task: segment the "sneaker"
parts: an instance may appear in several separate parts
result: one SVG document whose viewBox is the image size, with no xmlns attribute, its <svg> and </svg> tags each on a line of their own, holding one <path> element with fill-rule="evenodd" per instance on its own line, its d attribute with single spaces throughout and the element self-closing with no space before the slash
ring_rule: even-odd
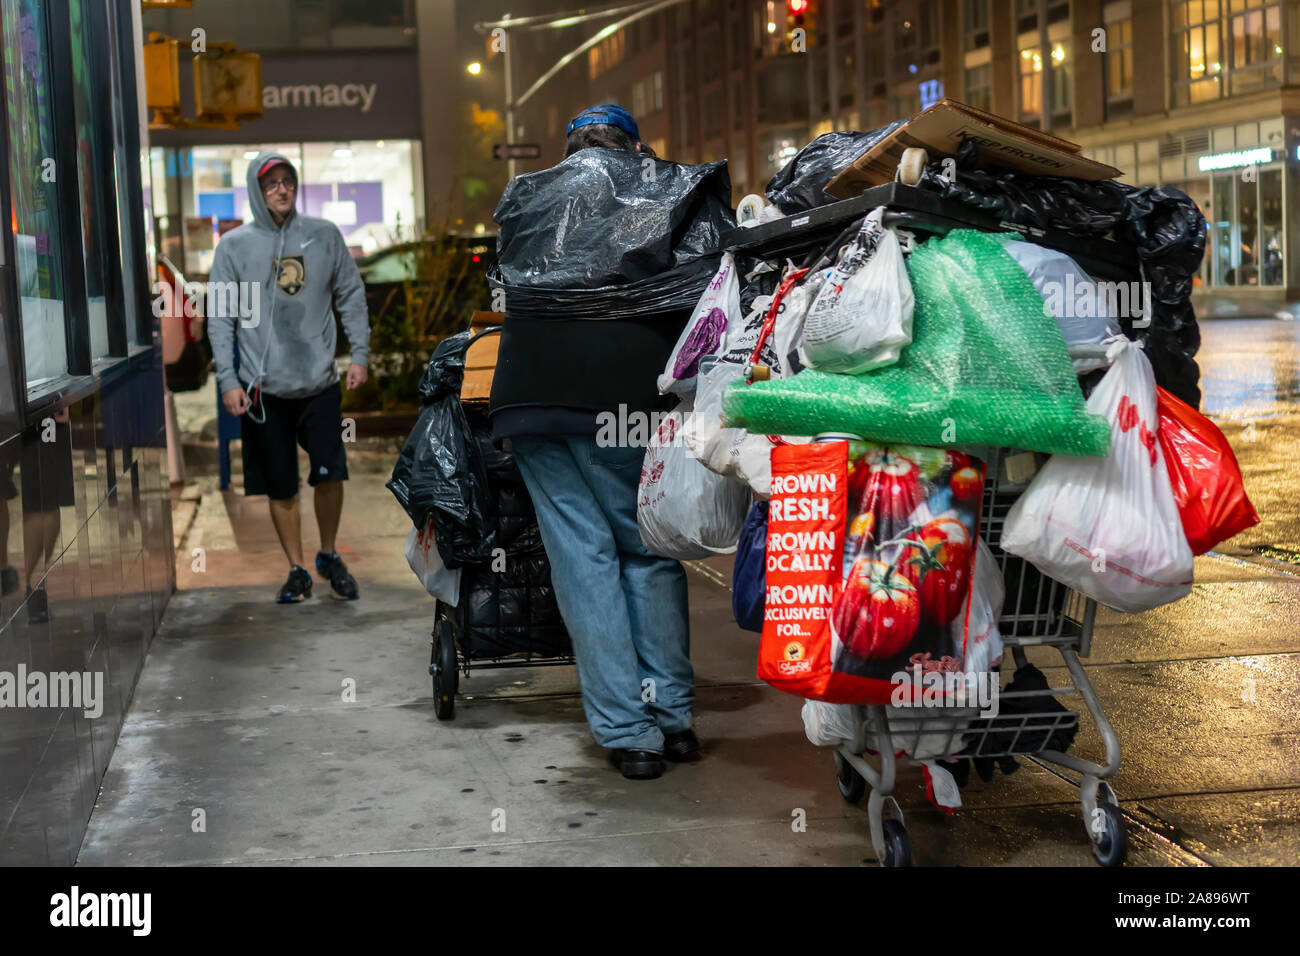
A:
<svg viewBox="0 0 1300 956">
<path fill-rule="evenodd" d="M 280 590 L 277 596 L 277 603 L 295 603 L 311 596 L 313 580 L 308 572 L 300 566 L 292 565 L 287 581 Z"/>
<path fill-rule="evenodd" d="M 17 570 L 11 567 L 0 569 L 0 593 L 6 596 L 17 590 L 19 583 L 19 578 Z"/>
<path fill-rule="evenodd" d="M 355 600 L 358 596 L 358 589 L 354 577 L 349 573 L 345 564 L 337 553 L 318 552 L 316 559 L 316 567 L 319 573 L 330 582 L 334 597 L 345 600 Z"/>
<path fill-rule="evenodd" d="M 48 622 L 50 618 L 48 607 L 48 598 L 46 590 L 42 585 L 34 589 L 28 589 L 27 596 L 28 619 L 30 624 L 40 624 Z"/>
</svg>

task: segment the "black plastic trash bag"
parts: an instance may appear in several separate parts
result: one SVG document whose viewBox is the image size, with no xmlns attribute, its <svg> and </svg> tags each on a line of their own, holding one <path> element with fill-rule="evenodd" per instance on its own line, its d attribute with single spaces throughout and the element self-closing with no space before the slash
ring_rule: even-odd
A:
<svg viewBox="0 0 1300 956">
<path fill-rule="evenodd" d="M 1197 205 L 1183 192 L 1173 187 L 1133 187 L 1113 181 L 1092 181 L 1037 176 L 1007 171 L 993 172 L 974 168 L 977 147 L 969 140 L 959 148 L 955 180 L 944 177 L 940 161 L 929 164 L 920 185 L 1016 224 L 1066 230 L 1075 235 L 1101 237 L 1113 231 L 1116 239 L 1137 249 L 1145 281 L 1150 283 L 1152 314 L 1149 328 L 1133 328 L 1133 317 L 1118 318 L 1126 335 L 1143 343 L 1158 384 L 1192 406 L 1199 407 L 1199 368 L 1194 360 L 1201 338 L 1190 299 L 1194 278 L 1204 254 L 1207 224 Z"/>
<path fill-rule="evenodd" d="M 999 700 L 999 715 L 990 721 L 990 730 L 977 747 L 966 750 L 972 758 L 1013 749 L 1017 752 L 1032 753 L 1045 749 L 1065 753 L 1073 743 L 1078 730 L 1077 718 L 1069 719 L 1058 715 L 1067 715 L 1071 712 L 1053 695 L 1046 693 L 1050 686 L 1044 674 L 1032 664 L 1027 663 L 1016 670 L 1012 681 L 1003 690 Z M 1025 697 L 1003 696 L 1015 692 L 1033 692 L 1035 696 Z"/>
<path fill-rule="evenodd" d="M 508 185 L 493 215 L 499 227 L 497 262 L 489 274 L 490 282 L 505 289 L 507 312 L 564 310 L 579 317 L 606 318 L 611 310 L 621 314 L 630 308 L 656 312 L 692 306 L 716 270 L 721 256 L 721 235 L 736 224 L 730 205 L 731 185 L 726 160 L 691 166 L 621 151 L 595 147 L 578 151 L 554 167 L 517 177 Z"/>
<path fill-rule="evenodd" d="M 470 332 L 466 331 L 445 339 L 433 353 L 419 386 L 423 407 L 386 486 L 395 496 L 418 530 L 424 528 L 432 517 L 440 554 L 448 568 L 460 567 L 443 548 L 443 538 L 455 530 L 470 538 L 481 539 L 484 533 L 483 500 L 488 482 L 479 454 L 471 449 L 472 435 L 459 396 Z"/>
<path fill-rule="evenodd" d="M 847 131 L 834 131 L 819 136 L 803 147 L 769 182 L 766 188 L 766 197 L 788 215 L 833 203 L 836 199 L 825 192 L 824 188 L 832 179 L 864 153 L 907 121 L 897 120 L 889 124 L 869 132 Z"/>
</svg>

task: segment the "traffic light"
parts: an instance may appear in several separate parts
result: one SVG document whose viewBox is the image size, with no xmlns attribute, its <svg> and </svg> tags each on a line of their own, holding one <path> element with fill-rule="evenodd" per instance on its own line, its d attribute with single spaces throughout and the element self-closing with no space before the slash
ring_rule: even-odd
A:
<svg viewBox="0 0 1300 956">
<path fill-rule="evenodd" d="M 802 52 L 812 45 L 812 39 L 815 32 L 815 13 L 812 0 L 787 0 L 786 35 L 792 49 L 798 52 Z"/>
<path fill-rule="evenodd" d="M 157 33 L 149 33 L 148 41 L 143 48 L 143 56 L 145 79 L 146 105 L 153 114 L 153 121 L 161 123 L 180 116 L 179 55 L 179 42 Z"/>
</svg>

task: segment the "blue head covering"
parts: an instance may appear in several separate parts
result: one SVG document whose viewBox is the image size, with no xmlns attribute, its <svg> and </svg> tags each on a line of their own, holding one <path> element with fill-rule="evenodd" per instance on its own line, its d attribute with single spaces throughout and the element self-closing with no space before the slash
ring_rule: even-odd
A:
<svg viewBox="0 0 1300 956">
<path fill-rule="evenodd" d="M 613 104 L 603 104 L 585 109 L 571 120 L 566 130 L 566 137 L 572 134 L 575 130 L 585 126 L 598 124 L 613 126 L 625 132 L 635 140 L 640 141 L 638 126 L 630 113 L 621 107 Z"/>
</svg>

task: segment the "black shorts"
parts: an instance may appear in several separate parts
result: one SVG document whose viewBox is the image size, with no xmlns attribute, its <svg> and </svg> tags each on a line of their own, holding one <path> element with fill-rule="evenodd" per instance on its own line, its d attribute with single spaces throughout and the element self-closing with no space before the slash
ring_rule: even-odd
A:
<svg viewBox="0 0 1300 956">
<path fill-rule="evenodd" d="M 348 477 L 340 413 L 341 387 L 336 383 L 313 396 L 292 399 L 263 394 L 261 400 L 265 413 L 265 423 L 258 424 L 247 413 L 241 417 L 244 486 L 246 495 L 267 495 L 273 499 L 290 499 L 298 494 L 299 481 L 297 447 L 301 446 L 308 454 L 310 462 L 309 484 L 314 486 L 322 482 L 346 481 Z"/>
</svg>

